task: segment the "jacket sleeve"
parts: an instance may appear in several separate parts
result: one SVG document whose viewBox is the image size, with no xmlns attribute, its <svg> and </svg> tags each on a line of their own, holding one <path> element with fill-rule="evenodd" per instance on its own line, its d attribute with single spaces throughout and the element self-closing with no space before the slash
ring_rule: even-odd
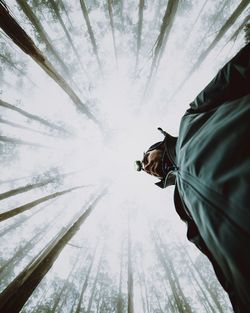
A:
<svg viewBox="0 0 250 313">
<path fill-rule="evenodd" d="M 218 73 L 214 78 L 196 98 L 190 105 L 190 109 L 186 112 L 190 113 L 194 113 L 205 112 L 212 109 L 217 107 L 227 101 L 231 101 L 244 96 L 250 92 L 250 43 L 243 48 L 239 51 L 237 55 L 226 64 Z"/>
</svg>

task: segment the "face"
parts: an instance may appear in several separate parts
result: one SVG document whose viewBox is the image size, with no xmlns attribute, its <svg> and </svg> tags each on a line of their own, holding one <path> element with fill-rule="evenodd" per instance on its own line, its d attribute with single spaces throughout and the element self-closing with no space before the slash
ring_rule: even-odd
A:
<svg viewBox="0 0 250 313">
<path fill-rule="evenodd" d="M 161 179 L 164 177 L 163 171 L 162 168 L 162 159 L 163 153 L 161 150 L 157 150 L 155 149 L 145 154 L 142 162 L 144 171 L 145 171 L 149 174 L 157 177 Z"/>
</svg>

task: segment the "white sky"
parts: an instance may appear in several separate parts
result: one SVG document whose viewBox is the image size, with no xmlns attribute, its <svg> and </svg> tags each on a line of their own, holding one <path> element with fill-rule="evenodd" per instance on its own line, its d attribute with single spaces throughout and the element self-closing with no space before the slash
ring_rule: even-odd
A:
<svg viewBox="0 0 250 313">
<path fill-rule="evenodd" d="M 127 24 L 125 32 L 116 29 L 117 49 L 119 53 L 117 70 L 115 62 L 112 38 L 107 13 L 104 14 L 103 3 L 89 15 L 99 49 L 100 57 L 104 70 L 104 79 L 102 79 L 95 60 L 81 12 L 77 1 L 70 1 L 69 15 L 74 25 L 71 35 L 81 56 L 82 62 L 88 71 L 88 78 L 74 62 L 73 79 L 77 86 L 76 92 L 104 127 L 103 132 L 82 114 L 76 111 L 75 106 L 65 93 L 27 56 L 5 38 L 8 48 L 17 60 L 24 60 L 27 64 L 27 76 L 35 85 L 24 78 L 22 87 L 14 87 L 19 80 L 14 74 L 6 71 L 5 78 L 13 87 L 1 86 L 3 100 L 21 107 L 27 111 L 45 118 L 52 122 L 61 123 L 75 134 L 73 138 L 55 138 L 1 124 L 0 133 L 3 135 L 49 146 L 54 149 L 31 148 L 27 146 L 18 146 L 12 159 L 9 155 L 9 161 L 1 164 L 1 181 L 26 176 L 40 175 L 51 168 L 57 167 L 62 174 L 77 170 L 82 171 L 66 178 L 61 186 L 34 190 L 2 201 L 0 209 L 2 212 L 56 191 L 83 184 L 91 186 L 73 192 L 55 200 L 52 205 L 37 214 L 16 231 L 6 235 L 0 252 L 11 256 L 16 246 L 33 236 L 39 227 L 54 219 L 53 227 L 36 246 L 30 257 L 35 255 L 81 208 L 91 195 L 107 183 L 111 184 L 107 195 L 99 204 L 72 242 L 77 245 L 84 243 L 93 248 L 98 237 L 105 238 L 110 275 L 118 274 L 120 265 L 119 256 L 122 238 L 126 232 L 128 211 L 130 212 L 133 245 L 140 244 L 145 251 L 144 260 L 146 268 L 152 266 L 154 252 L 149 237 L 149 226 L 162 222 L 165 226 L 158 227 L 165 236 L 173 236 L 188 245 L 192 255 L 196 258 L 197 252 L 185 241 L 185 226 L 179 219 L 172 204 L 173 186 L 163 191 L 154 186 L 155 179 L 134 170 L 133 164 L 152 143 L 162 140 L 162 135 L 156 130 L 159 126 L 177 136 L 181 117 L 194 97 L 210 80 L 220 67 L 244 45 L 243 34 L 239 35 L 236 41 L 225 44 L 247 13 L 247 9 L 218 46 L 172 101 L 168 101 L 169 97 L 190 67 L 190 59 L 198 56 L 201 51 L 196 51 L 196 43 L 204 36 L 204 19 L 216 13 L 218 1 L 208 1 L 207 8 L 195 26 L 187 43 L 185 39 L 204 1 L 193 0 L 191 8 L 180 13 L 174 25 L 153 86 L 149 91 L 145 101 L 141 104 L 142 95 L 151 64 L 150 54 L 159 31 L 160 24 L 164 11 L 160 10 L 159 17 L 155 20 L 158 1 L 148 1 L 144 13 L 144 20 L 139 65 L 139 74 L 134 79 L 135 63 L 135 33 L 132 32 L 137 22 L 138 8 L 137 2 L 131 0 L 124 3 L 125 18 L 131 19 L 131 25 Z M 43 25 L 67 63 L 75 58 L 58 23 L 54 24 L 48 20 L 41 20 Z M 68 246 L 59 258 L 50 274 L 54 272 L 65 279 L 70 268 L 74 248 Z M 48 129 L 28 120 L 14 112 L 1 108 L 0 114 L 3 118 L 48 133 Z M 14 1 L 6 1 L 16 18 L 34 40 L 34 33 Z M 232 0 L 228 2 L 227 11 L 223 13 L 209 36 L 213 39 L 217 30 L 240 2 Z M 31 182 L 31 177 L 9 184 L 0 184 L 0 193 Z M 6 227 L 19 218 L 2 222 L 0 227 Z M 141 303 L 136 295 L 136 312 L 141 312 Z M 16 269 L 17 273 L 28 261 L 28 256 Z M 115 14 L 114 23 L 119 26 L 119 16 Z M 29 212 L 23 214 L 28 215 L 39 209 L 35 207 Z M 208 46 L 209 39 L 203 45 Z M 65 25 L 69 26 L 64 16 Z M 49 18 L 48 12 L 43 13 Z"/>
</svg>

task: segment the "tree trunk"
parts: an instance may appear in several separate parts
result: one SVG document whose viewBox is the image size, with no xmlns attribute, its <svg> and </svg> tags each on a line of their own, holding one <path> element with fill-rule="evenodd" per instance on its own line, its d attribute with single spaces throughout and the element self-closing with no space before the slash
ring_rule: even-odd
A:
<svg viewBox="0 0 250 313">
<path fill-rule="evenodd" d="M 213 301 L 217 308 L 218 312 L 223 313 L 224 313 L 222 306 L 218 300 L 217 295 L 212 291 L 202 273 L 199 268 L 197 268 L 191 258 L 187 250 L 183 245 L 181 248 L 181 250 L 182 248 L 184 252 L 185 250 L 185 255 L 188 257 L 189 261 L 194 269 L 196 270 L 196 272 L 198 275 L 203 284 L 210 295 Z"/>
<path fill-rule="evenodd" d="M 28 175 L 30 176 L 25 176 L 16 178 L 14 179 L 0 180 L 0 184 L 9 184 L 25 179 L 33 177 L 32 175 Z"/>
<path fill-rule="evenodd" d="M 18 145 L 25 145 L 40 148 L 52 149 L 56 149 L 56 148 L 49 146 L 44 145 L 30 142 L 23 140 L 15 138 L 13 138 L 6 136 L 0 136 L 0 142 L 11 143 L 9 144 Z"/>
<path fill-rule="evenodd" d="M 162 265 L 164 269 L 172 291 L 175 299 L 175 302 L 177 306 L 180 313 L 191 313 L 193 312 L 190 306 L 186 297 L 183 292 L 179 282 L 179 280 L 174 268 L 171 260 L 167 253 L 166 249 L 164 249 L 164 254 L 160 246 L 162 246 L 159 235 L 154 232 L 152 235 L 157 254 Z M 157 234 L 157 238 L 156 240 L 156 236 Z M 158 239 L 159 243 L 157 241 Z"/>
<path fill-rule="evenodd" d="M 160 62 L 160 60 L 165 49 L 169 35 L 173 25 L 175 19 L 178 6 L 179 2 L 179 0 L 169 0 L 163 19 L 160 31 L 160 33 L 156 41 L 155 46 L 154 55 L 154 59 L 155 59 L 153 63 L 158 67 Z"/>
<path fill-rule="evenodd" d="M 73 25 L 70 18 L 67 10 L 65 6 L 63 1 L 62 0 L 58 0 L 58 3 L 61 7 L 64 13 L 67 18 L 68 22 L 69 23 L 71 28 L 73 29 Z"/>
<path fill-rule="evenodd" d="M 34 13 L 34 9 L 33 11 L 26 0 L 17 0 L 17 2 L 24 13 L 29 20 L 32 24 L 37 32 L 39 36 L 40 40 L 42 40 L 46 46 L 47 50 L 53 55 L 57 62 L 58 62 L 65 73 L 65 74 L 69 75 L 69 70 L 65 64 L 64 63 L 59 54 L 54 48 L 51 42 L 51 40 L 39 20 Z"/>
<path fill-rule="evenodd" d="M 104 295 L 102 291 L 103 285 L 103 283 L 101 283 L 100 286 L 99 294 L 96 306 L 96 313 L 103 313 L 100 311 L 101 303 L 103 301 Z"/>
<path fill-rule="evenodd" d="M 55 237 L 47 247 L 42 250 L 37 256 L 12 282 L 0 295 L 0 313 L 5 313 L 9 312 L 14 313 L 18 313 L 21 309 L 39 283 L 49 270 L 65 246 L 72 238 L 80 228 L 82 224 L 88 216 L 94 209 L 99 200 L 103 197 L 105 192 L 102 192 L 93 202 L 83 214 L 76 218 Z"/>
<path fill-rule="evenodd" d="M 186 76 L 181 82 L 176 89 L 168 101 L 172 101 L 176 94 L 176 93 L 180 91 L 184 85 L 190 78 L 193 74 L 201 65 L 205 60 L 209 54 L 223 37 L 230 28 L 234 23 L 236 20 L 245 9 L 249 3 L 249 0 L 242 0 L 240 3 L 228 19 L 221 28 L 210 45 L 202 52 L 195 63 Z"/>
<path fill-rule="evenodd" d="M 140 0 L 139 5 L 139 12 L 138 21 L 137 38 L 137 46 L 136 57 L 136 61 L 135 72 L 137 71 L 139 60 L 139 54 L 141 46 L 141 37 L 142 33 L 143 17 L 143 13 L 145 1 L 144 0 Z"/>
<path fill-rule="evenodd" d="M 118 62 L 117 51 L 116 42 L 115 33 L 114 24 L 113 15 L 112 4 L 112 0 L 108 0 L 108 9 L 110 21 L 111 30 L 112 34 L 113 44 L 114 48 L 114 52 L 116 63 L 117 68 L 118 66 Z"/>
<path fill-rule="evenodd" d="M 65 303 L 65 302 L 68 297 L 68 295 L 71 290 L 69 283 L 74 279 L 73 273 L 75 269 L 76 265 L 79 261 L 79 258 L 77 258 L 73 264 L 73 265 L 62 287 L 60 291 L 56 297 L 56 299 L 51 310 L 53 312 L 54 312 L 58 311 L 59 313 L 63 312 L 62 308 Z M 58 305 L 61 299 L 62 301 L 62 302 L 59 307 Z M 79 254 L 78 255 L 79 257 Z"/>
<path fill-rule="evenodd" d="M 89 313 L 91 313 L 91 309 L 93 301 L 96 288 L 97 283 L 100 273 L 102 261 L 104 249 L 103 247 L 103 250 L 101 254 L 99 262 L 97 267 L 95 279 L 93 283 L 91 294 L 90 298 L 89 299 L 87 310 L 86 312 Z"/>
<path fill-rule="evenodd" d="M 26 76 L 26 75 L 25 71 L 21 68 L 20 68 L 10 59 L 5 56 L 6 55 L 0 54 L 0 60 L 1 58 L 3 62 L 8 64 L 9 66 L 15 70 L 22 76 Z"/>
<path fill-rule="evenodd" d="M 250 19 L 250 15 L 247 15 L 244 19 L 243 21 L 237 29 L 230 38 L 229 41 L 237 40 L 236 39 L 241 30 L 243 30 L 244 27 Z"/>
<path fill-rule="evenodd" d="M 158 310 L 159 308 L 160 313 L 164 313 L 164 312 L 161 305 L 159 297 L 156 291 L 154 291 L 154 294 L 156 298 L 158 306 Z M 174 313 L 173 311 L 172 313 Z"/>
<path fill-rule="evenodd" d="M 87 8 L 84 0 L 80 0 L 80 3 L 82 11 L 87 27 L 88 31 L 92 46 L 93 50 L 94 53 L 100 70 L 101 74 L 103 73 L 102 68 L 102 66 L 99 58 L 97 45 L 96 42 L 94 35 L 89 18 Z"/>
<path fill-rule="evenodd" d="M 123 313 L 123 303 L 122 290 L 122 286 L 123 270 L 123 244 L 122 242 L 121 249 L 121 257 L 120 266 L 119 283 L 119 288 L 118 297 L 116 305 L 116 313 Z"/>
<path fill-rule="evenodd" d="M 142 313 L 146 313 L 146 302 L 145 300 L 147 299 L 144 299 L 143 287 L 142 276 L 140 272 L 139 265 L 137 270 L 138 272 L 139 283 L 140 289 L 140 294 L 142 305 Z"/>
<path fill-rule="evenodd" d="M 132 252 L 131 241 L 131 237 L 130 222 L 128 218 L 128 279 L 127 283 L 128 289 L 128 308 L 127 313 L 134 313 L 133 287 L 133 276 L 132 257 Z"/>
<path fill-rule="evenodd" d="M 52 200 L 52 201 L 45 205 L 41 208 L 35 212 L 29 215 L 30 216 L 25 216 L 21 218 L 20 219 L 9 226 L 0 231 L 0 237 L 2 237 L 7 233 L 15 229 L 15 230 L 19 227 L 26 221 L 33 217 L 35 215 L 39 213 L 53 203 L 56 200 Z"/>
<path fill-rule="evenodd" d="M 199 20 L 202 13 L 208 1 L 209 0 L 205 0 L 199 12 L 198 13 L 198 14 L 192 26 L 191 25 L 191 29 L 189 31 L 187 38 L 185 40 L 186 44 L 187 43 L 198 21 Z M 221 14 L 221 11 L 220 12 Z"/>
<path fill-rule="evenodd" d="M 161 29 L 155 44 L 154 53 L 152 62 L 149 76 L 147 80 L 146 86 L 144 91 L 143 100 L 144 100 L 148 90 L 149 90 L 153 74 L 156 74 L 158 68 L 164 51 L 167 43 L 168 38 L 174 22 L 179 2 L 179 0 L 169 0 L 168 3 L 162 22 Z"/>
<path fill-rule="evenodd" d="M 95 258 L 98 245 L 98 242 L 97 242 L 93 255 L 91 259 L 90 264 L 88 268 L 87 273 L 82 286 L 80 295 L 75 313 L 80 313 L 81 311 L 81 306 L 83 298 L 84 292 L 86 291 L 88 284 L 89 277 L 94 263 Z"/>
<path fill-rule="evenodd" d="M 49 0 L 49 2 L 58 19 L 60 24 L 63 29 L 66 36 L 75 55 L 78 60 L 79 64 L 84 72 L 84 73 L 88 73 L 87 72 L 83 65 L 80 57 L 68 31 L 61 17 L 57 3 L 53 0 Z"/>
<path fill-rule="evenodd" d="M 22 193 L 44 186 L 50 183 L 54 182 L 59 178 L 64 178 L 76 172 L 71 172 L 58 176 L 52 177 L 48 179 L 38 183 L 30 184 L 20 187 L 16 188 L 6 192 L 0 194 L 0 200 L 2 200 L 16 195 Z"/>
<path fill-rule="evenodd" d="M 11 258 L 6 261 L 4 265 L 1 266 L 0 270 L 1 280 L 2 278 L 2 274 L 6 268 L 14 267 L 34 246 L 35 244 L 39 242 L 46 229 L 48 229 L 50 225 L 45 225 L 45 227 L 44 227 L 37 233 L 27 242 L 17 250 Z"/>
<path fill-rule="evenodd" d="M 30 119 L 40 123 L 45 126 L 64 134 L 71 135 L 73 135 L 61 127 L 51 123 L 44 119 L 40 117 L 29 113 L 24 110 L 17 107 L 4 101 L 0 99 L 0 106 L 4 107 L 11 110 L 15 111 L 24 116 Z"/>
<path fill-rule="evenodd" d="M 35 206 L 39 205 L 39 204 L 49 200 L 60 196 L 75 190 L 86 187 L 87 186 L 78 186 L 73 188 L 72 188 L 64 190 L 64 191 L 57 192 L 28 203 L 24 205 L 18 207 L 0 214 L 0 222 L 10 218 L 26 211 L 34 207 Z"/>
<path fill-rule="evenodd" d="M 22 129 L 43 135 L 44 136 L 49 136 L 49 137 L 53 136 L 53 135 L 42 132 L 28 127 L 23 126 L 17 123 L 12 122 L 4 119 L 0 117 L 0 123 L 4 124 L 17 128 Z"/>
<path fill-rule="evenodd" d="M 34 61 L 64 90 L 75 104 L 77 109 L 79 110 L 91 119 L 98 124 L 98 122 L 94 116 L 76 94 L 70 86 L 64 79 L 55 69 L 51 63 L 45 58 L 41 52 L 35 45 L 31 38 L 27 34 L 20 26 L 10 14 L 6 6 L 1 3 L 0 4 L 0 26 L 3 30 L 16 44 L 22 50 L 27 54 L 31 56 Z"/>
</svg>

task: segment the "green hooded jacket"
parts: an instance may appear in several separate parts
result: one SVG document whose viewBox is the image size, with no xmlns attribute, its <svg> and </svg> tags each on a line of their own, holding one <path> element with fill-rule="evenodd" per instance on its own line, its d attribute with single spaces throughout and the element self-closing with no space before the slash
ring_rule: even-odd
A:
<svg viewBox="0 0 250 313">
<path fill-rule="evenodd" d="M 250 312 L 250 44 L 248 44 L 231 60 L 220 70 L 216 76 L 191 104 L 181 121 L 179 135 L 174 151 L 170 149 L 170 155 L 176 165 L 173 173 L 176 177 L 174 201 L 177 212 L 188 225 L 187 238 L 196 245 L 211 261 L 217 276 L 221 284 L 228 293 L 235 312 L 246 313 Z M 166 187 L 169 182 L 165 182 Z"/>
</svg>

